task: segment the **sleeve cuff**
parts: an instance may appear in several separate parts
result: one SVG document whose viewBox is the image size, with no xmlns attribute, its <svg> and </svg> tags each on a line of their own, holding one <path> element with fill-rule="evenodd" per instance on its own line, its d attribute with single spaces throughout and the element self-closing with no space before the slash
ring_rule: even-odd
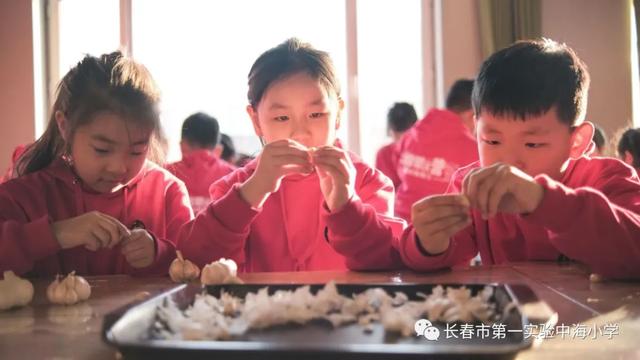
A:
<svg viewBox="0 0 640 360">
<path fill-rule="evenodd" d="M 48 216 L 44 216 L 24 226 L 24 239 L 21 240 L 25 244 L 24 248 L 28 255 L 33 261 L 37 261 L 51 255 L 55 254 L 61 250 L 60 246 L 54 235 L 51 222 Z"/>
<path fill-rule="evenodd" d="M 573 214 L 568 208 L 573 207 L 570 200 L 575 191 L 552 179 L 548 176 L 543 174 L 535 177 L 534 180 L 544 188 L 544 195 L 542 200 L 536 209 L 532 213 L 520 216 L 525 220 L 545 227 L 552 230 L 557 231 L 565 227 L 567 223 L 566 218 L 563 214 Z M 564 211 L 557 211 L 562 208 Z"/>
<path fill-rule="evenodd" d="M 241 197 L 239 190 L 240 184 L 235 184 L 226 194 L 210 205 L 210 209 L 214 212 L 216 218 L 227 228 L 231 231 L 238 233 L 247 232 L 251 223 L 260 213 L 259 209 L 254 208 Z"/>
<path fill-rule="evenodd" d="M 418 270 L 435 270 L 450 266 L 446 264 L 446 263 L 449 256 L 456 242 L 451 241 L 446 251 L 440 254 L 435 255 L 431 255 L 426 252 L 419 243 L 418 237 L 412 225 L 406 231 L 403 237 L 400 245 L 404 260 L 410 268 Z"/>
<path fill-rule="evenodd" d="M 341 236 L 352 236 L 358 233 L 365 225 L 367 221 L 366 208 L 360 199 L 355 194 L 348 202 L 335 212 L 330 212 L 324 202 L 321 211 L 328 227 L 332 233 Z"/>
</svg>

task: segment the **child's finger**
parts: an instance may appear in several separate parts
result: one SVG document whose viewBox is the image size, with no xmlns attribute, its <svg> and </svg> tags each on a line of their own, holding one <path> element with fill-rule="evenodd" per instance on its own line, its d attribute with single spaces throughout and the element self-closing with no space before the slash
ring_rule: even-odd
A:
<svg viewBox="0 0 640 360">
<path fill-rule="evenodd" d="M 447 194 L 443 195 L 434 195 L 426 197 L 414 203 L 411 210 L 419 212 L 430 207 L 437 206 L 459 206 L 469 208 L 470 204 L 468 199 L 465 195 L 459 194 Z"/>
<path fill-rule="evenodd" d="M 124 238 L 129 236 L 131 235 L 131 231 L 121 222 L 117 219 L 107 214 L 101 213 L 101 216 L 109 221 L 116 227 L 120 234 L 120 238 Z"/>
<path fill-rule="evenodd" d="M 296 156 L 305 159 L 307 159 L 307 161 L 310 161 L 310 156 L 308 152 L 308 151 L 293 147 L 277 147 L 269 150 L 271 151 L 269 151 L 270 156 L 281 156 L 285 155 Z"/>
<path fill-rule="evenodd" d="M 101 247 L 100 244 L 99 240 L 97 239 L 92 235 L 86 240 L 85 245 L 84 245 L 87 250 L 92 251 L 96 251 Z"/>
<path fill-rule="evenodd" d="M 486 177 L 478 186 L 475 191 L 475 203 L 477 207 L 485 218 L 488 216 L 488 206 L 490 194 L 494 191 L 495 186 L 504 180 L 503 176 L 496 172 L 495 172 L 490 176 Z"/>
<path fill-rule="evenodd" d="M 450 216 L 439 220 L 435 222 L 430 223 L 428 227 L 430 232 L 428 232 L 430 236 L 435 236 L 439 233 L 444 231 L 453 226 L 461 222 L 468 222 L 470 218 L 466 215 L 457 215 L 453 216 Z"/>
<path fill-rule="evenodd" d="M 473 171 L 465 176 L 463 183 L 463 194 L 467 196 L 470 202 L 471 206 L 477 207 L 476 197 L 477 189 L 484 180 L 488 177 L 492 176 L 495 171 L 495 167 L 491 166 L 493 167 L 484 168 Z"/>
<path fill-rule="evenodd" d="M 149 257 L 150 256 L 147 250 L 148 249 L 143 248 L 125 254 L 125 258 L 126 258 L 128 262 L 132 263 L 140 261 L 145 259 Z"/>
<path fill-rule="evenodd" d="M 124 254 L 125 252 L 125 254 L 137 251 L 137 250 L 145 247 L 145 245 L 143 241 L 142 242 L 140 238 L 141 237 L 137 236 L 134 238 L 130 238 L 123 242 L 121 249 Z"/>
<path fill-rule="evenodd" d="M 448 224 L 448 226 L 444 227 L 439 231 L 434 232 L 432 236 L 437 237 L 450 238 L 463 229 L 470 225 L 472 221 L 471 218 L 466 218 L 464 219 L 458 219 L 458 221 Z"/>
<path fill-rule="evenodd" d="M 110 236 L 109 232 L 104 229 L 100 226 L 95 226 L 91 229 L 90 233 L 95 240 L 97 241 L 100 248 L 108 247 L 110 240 Z"/>
<path fill-rule="evenodd" d="M 491 217 L 496 215 L 498 211 L 498 208 L 503 197 L 508 193 L 510 185 L 509 181 L 507 179 L 503 179 L 503 181 L 498 182 L 493 188 L 489 195 L 487 209 L 487 217 Z"/>
<path fill-rule="evenodd" d="M 450 205 L 432 206 L 422 210 L 412 211 L 412 222 L 415 223 L 419 222 L 426 224 L 438 222 L 442 219 L 453 216 L 468 216 L 469 208 L 456 204 L 454 205 Z"/>
<path fill-rule="evenodd" d="M 292 165 L 307 166 L 311 167 L 312 165 L 308 158 L 303 158 L 293 155 L 281 155 L 277 156 L 273 156 L 273 162 L 277 165 Z"/>
<path fill-rule="evenodd" d="M 330 167 L 339 173 L 340 173 L 342 179 L 346 182 L 349 178 L 349 171 L 347 165 L 344 160 L 337 158 L 323 157 L 319 157 L 315 159 L 314 164 L 321 167 Z"/>
<path fill-rule="evenodd" d="M 117 226 L 107 219 L 102 218 L 97 221 L 97 225 L 109 235 L 108 237 L 109 241 L 106 247 L 112 248 L 115 245 L 120 242 L 122 236 Z"/>
<path fill-rule="evenodd" d="M 348 183 L 349 177 L 343 172 L 335 166 L 333 164 L 329 164 L 322 162 L 317 162 L 315 167 L 325 172 L 330 176 L 336 181 L 344 184 Z"/>
</svg>

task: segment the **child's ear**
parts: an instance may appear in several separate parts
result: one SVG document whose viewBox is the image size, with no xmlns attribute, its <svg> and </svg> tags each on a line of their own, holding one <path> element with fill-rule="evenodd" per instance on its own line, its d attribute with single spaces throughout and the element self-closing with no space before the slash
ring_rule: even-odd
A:
<svg viewBox="0 0 640 360">
<path fill-rule="evenodd" d="M 57 110 L 54 115 L 58 130 L 62 137 L 65 142 L 68 142 L 67 135 L 67 121 L 66 117 L 62 111 Z"/>
<path fill-rule="evenodd" d="M 217 144 L 213 151 L 213 155 L 218 158 L 220 158 L 224 149 L 222 145 L 221 144 Z"/>
<path fill-rule="evenodd" d="M 345 104 L 343 99 L 342 98 L 338 98 L 338 113 L 336 119 L 335 129 L 336 131 L 340 129 L 341 123 L 342 113 L 344 109 Z"/>
<path fill-rule="evenodd" d="M 633 156 L 629 151 L 625 151 L 624 153 L 624 157 L 623 161 L 627 164 L 631 166 L 633 166 L 634 162 Z"/>
<path fill-rule="evenodd" d="M 576 159 L 582 156 L 589 148 L 591 144 L 594 132 L 594 125 L 587 121 L 586 121 L 574 128 L 572 133 L 571 138 L 570 158 Z"/>
<path fill-rule="evenodd" d="M 247 105 L 246 110 L 248 114 L 251 119 L 254 129 L 255 132 L 258 137 L 263 137 L 263 134 L 258 120 L 258 116 L 257 112 L 253 107 L 252 105 Z"/>
</svg>

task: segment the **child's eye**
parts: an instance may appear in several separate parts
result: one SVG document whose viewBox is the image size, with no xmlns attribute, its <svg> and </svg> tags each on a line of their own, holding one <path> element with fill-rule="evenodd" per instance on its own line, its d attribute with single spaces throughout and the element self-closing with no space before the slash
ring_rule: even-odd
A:
<svg viewBox="0 0 640 360">
<path fill-rule="evenodd" d="M 538 148 L 542 147 L 546 145 L 545 143 L 526 143 L 525 146 L 529 148 Z"/>
<path fill-rule="evenodd" d="M 109 150 L 107 149 L 98 148 L 94 148 L 94 151 L 100 155 L 104 155 L 109 153 Z"/>
<path fill-rule="evenodd" d="M 328 113 L 320 112 L 314 112 L 316 113 L 311 113 L 310 116 L 313 120 L 315 118 L 320 118 L 326 116 L 327 114 Z"/>
<path fill-rule="evenodd" d="M 287 116 L 278 116 L 274 117 L 274 120 L 280 122 L 284 122 L 289 120 L 289 117 Z"/>
<path fill-rule="evenodd" d="M 143 152 L 131 152 L 130 154 L 133 156 L 140 156 L 144 154 Z"/>
<path fill-rule="evenodd" d="M 499 145 L 500 143 L 499 141 L 495 140 L 483 139 L 482 141 L 489 145 Z"/>
</svg>

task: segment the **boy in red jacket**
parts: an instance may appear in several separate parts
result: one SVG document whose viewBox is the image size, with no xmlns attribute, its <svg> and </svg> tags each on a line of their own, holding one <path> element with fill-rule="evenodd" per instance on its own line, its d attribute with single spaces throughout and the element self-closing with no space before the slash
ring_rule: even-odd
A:
<svg viewBox="0 0 640 360">
<path fill-rule="evenodd" d="M 459 168 L 478 160 L 477 147 L 473 134 L 473 112 L 471 106 L 471 94 L 473 87 L 473 81 L 461 79 L 455 82 L 448 94 L 446 104 L 446 109 L 431 109 L 424 118 L 408 131 L 403 136 L 396 148 L 398 158 L 396 172 L 399 183 L 395 183 L 396 189 L 395 215 L 409 221 L 411 213 L 411 206 L 417 201 L 428 195 L 443 194 L 446 190 L 452 175 Z"/>
<path fill-rule="evenodd" d="M 184 182 L 189 192 L 191 205 L 195 214 L 207 207 L 209 201 L 209 186 L 219 179 L 236 170 L 234 166 L 221 159 L 222 148 L 219 144 L 220 134 L 218 121 L 213 117 L 201 112 L 189 116 L 183 123 L 182 127 L 181 144 L 182 160 L 168 165 L 167 169 Z"/>
<path fill-rule="evenodd" d="M 413 226 L 404 233 L 400 245 L 401 256 L 407 265 L 416 270 L 432 270 L 466 263 L 479 252 L 484 265 L 530 260 L 556 260 L 564 256 L 588 265 L 592 271 L 608 277 L 627 278 L 640 276 L 640 181 L 632 168 L 615 159 L 585 157 L 584 153 L 590 146 L 594 126 L 584 120 L 589 82 L 589 76 L 583 63 L 568 46 L 545 39 L 538 41 L 519 42 L 494 54 L 484 62 L 474 86 L 473 97 L 480 161 L 461 170 L 453 177 L 451 194 L 427 197 L 413 205 L 412 212 Z"/>
</svg>

